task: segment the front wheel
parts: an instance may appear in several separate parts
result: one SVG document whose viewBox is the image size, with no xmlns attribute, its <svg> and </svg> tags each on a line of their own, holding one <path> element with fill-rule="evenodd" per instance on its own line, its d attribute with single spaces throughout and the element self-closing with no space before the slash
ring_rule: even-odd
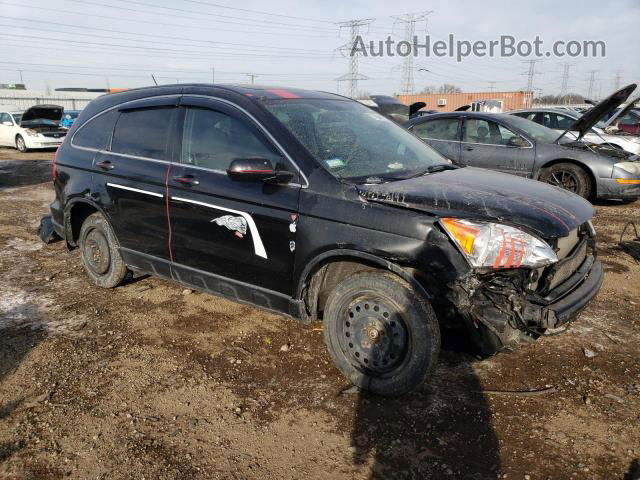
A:
<svg viewBox="0 0 640 480">
<path fill-rule="evenodd" d="M 591 179 L 588 173 L 580 166 L 570 163 L 558 163 L 545 169 L 540 176 L 540 181 L 556 186 L 577 194 L 585 198 L 590 198 L 592 191 Z"/>
<path fill-rule="evenodd" d="M 434 310 L 428 302 L 414 291 L 406 282 L 391 274 L 371 272 L 364 272 L 347 278 L 337 285 L 328 298 L 324 313 L 324 330 L 325 342 L 332 358 L 339 370 L 357 386 L 377 394 L 391 396 L 402 395 L 416 388 L 432 373 L 437 361 L 440 348 L 440 331 Z"/>
<path fill-rule="evenodd" d="M 28 152 L 28 147 L 27 149 L 26 143 L 24 139 L 20 134 L 16 138 L 16 147 L 21 153 L 25 153 Z"/>
<path fill-rule="evenodd" d="M 79 242 L 82 264 L 87 274 L 97 286 L 104 288 L 112 288 L 120 284 L 125 277 L 128 271 L 118 249 L 116 237 L 104 216 L 99 213 L 94 213 L 86 218 L 81 227 Z"/>
</svg>

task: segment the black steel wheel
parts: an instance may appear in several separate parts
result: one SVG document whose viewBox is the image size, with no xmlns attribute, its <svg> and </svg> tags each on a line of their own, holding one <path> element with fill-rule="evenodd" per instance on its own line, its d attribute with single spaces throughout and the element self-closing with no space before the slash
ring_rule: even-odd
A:
<svg viewBox="0 0 640 480">
<path fill-rule="evenodd" d="M 586 198 L 590 197 L 592 190 L 591 179 L 588 173 L 580 166 L 570 163 L 559 163 L 547 168 L 543 171 L 540 177 L 540 181 L 559 187 Z"/>
<path fill-rule="evenodd" d="M 112 288 L 120 284 L 128 272 L 127 268 L 119 252 L 116 238 L 110 226 L 102 214 L 94 213 L 86 218 L 81 228 L 78 244 L 80 248 L 82 263 L 87 274 L 97 286 L 105 288 Z"/>
<path fill-rule="evenodd" d="M 383 395 L 401 395 L 414 389 L 430 375 L 437 361 L 440 345 L 440 332 L 434 311 L 429 303 L 400 278 L 392 274 L 377 272 L 364 272 L 349 277 L 338 284 L 328 297 L 324 313 L 324 334 L 329 353 L 340 371 L 358 387 Z"/>
</svg>

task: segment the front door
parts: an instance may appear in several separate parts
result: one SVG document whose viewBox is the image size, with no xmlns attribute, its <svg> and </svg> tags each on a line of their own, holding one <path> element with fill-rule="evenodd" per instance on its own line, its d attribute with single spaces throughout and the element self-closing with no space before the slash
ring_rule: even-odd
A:
<svg viewBox="0 0 640 480">
<path fill-rule="evenodd" d="M 16 129 L 13 123 L 11 116 L 7 113 L 0 113 L 0 145 L 7 146 L 15 146 L 13 139 L 14 139 Z"/>
<path fill-rule="evenodd" d="M 502 125 L 490 120 L 477 118 L 465 118 L 463 130 L 463 141 L 461 147 L 461 159 L 463 164 L 476 167 L 485 168 L 522 176 L 530 176 L 532 171 L 535 158 L 535 150 L 530 142 L 520 135 Z"/>
<path fill-rule="evenodd" d="M 181 102 L 182 142 L 178 161 L 172 165 L 168 183 L 174 274 L 179 281 L 223 294 L 238 300 L 244 300 L 278 310 L 283 309 L 273 303 L 286 298 L 292 291 L 292 267 L 294 262 L 299 190 L 297 173 L 290 184 L 274 185 L 261 182 L 233 180 L 225 173 L 233 159 L 262 158 L 281 169 L 297 172 L 270 139 L 263 129 L 245 113 L 232 105 L 214 99 L 184 96 Z"/>
</svg>

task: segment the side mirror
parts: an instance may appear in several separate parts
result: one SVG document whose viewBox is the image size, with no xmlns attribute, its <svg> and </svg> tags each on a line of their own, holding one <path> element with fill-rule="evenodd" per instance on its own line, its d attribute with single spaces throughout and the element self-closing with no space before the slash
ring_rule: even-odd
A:
<svg viewBox="0 0 640 480">
<path fill-rule="evenodd" d="M 293 178 L 293 174 L 285 170 L 276 170 L 268 159 L 254 157 L 250 158 L 234 159 L 231 163 L 227 171 L 228 176 L 233 180 L 244 181 L 259 181 L 267 183 L 287 183 Z"/>
<path fill-rule="evenodd" d="M 522 137 L 518 136 L 515 136 L 510 138 L 507 144 L 507 146 L 513 147 L 524 148 L 529 147 L 529 142 Z"/>
<path fill-rule="evenodd" d="M 6 126 L 13 126 L 13 123 L 10 121 L 3 121 L 2 124 Z"/>
</svg>

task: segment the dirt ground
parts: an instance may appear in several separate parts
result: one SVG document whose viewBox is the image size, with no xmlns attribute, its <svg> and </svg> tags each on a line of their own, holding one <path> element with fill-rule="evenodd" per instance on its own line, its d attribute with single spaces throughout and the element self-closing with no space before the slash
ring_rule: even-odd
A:
<svg viewBox="0 0 640 480">
<path fill-rule="evenodd" d="M 566 332 L 481 362 L 459 346 L 444 350 L 435 377 L 419 391 L 399 399 L 379 398 L 356 392 L 332 365 L 324 346 L 320 324 L 306 329 L 292 320 L 193 291 L 153 277 L 139 278 L 111 291 L 101 290 L 87 282 L 76 251 L 68 252 L 60 242 L 45 247 L 35 234 L 39 220 L 52 198 L 50 152 L 25 154 L 0 149 L 0 479 L 201 479 L 354 479 L 377 478 L 428 479 L 632 479 L 640 467 L 640 264 L 616 245 L 624 223 L 633 219 L 640 225 L 640 203 L 598 205 L 595 224 L 600 240 L 600 255 L 606 266 L 606 281 L 597 299 Z M 537 395 L 512 393 L 540 389 Z"/>
</svg>

